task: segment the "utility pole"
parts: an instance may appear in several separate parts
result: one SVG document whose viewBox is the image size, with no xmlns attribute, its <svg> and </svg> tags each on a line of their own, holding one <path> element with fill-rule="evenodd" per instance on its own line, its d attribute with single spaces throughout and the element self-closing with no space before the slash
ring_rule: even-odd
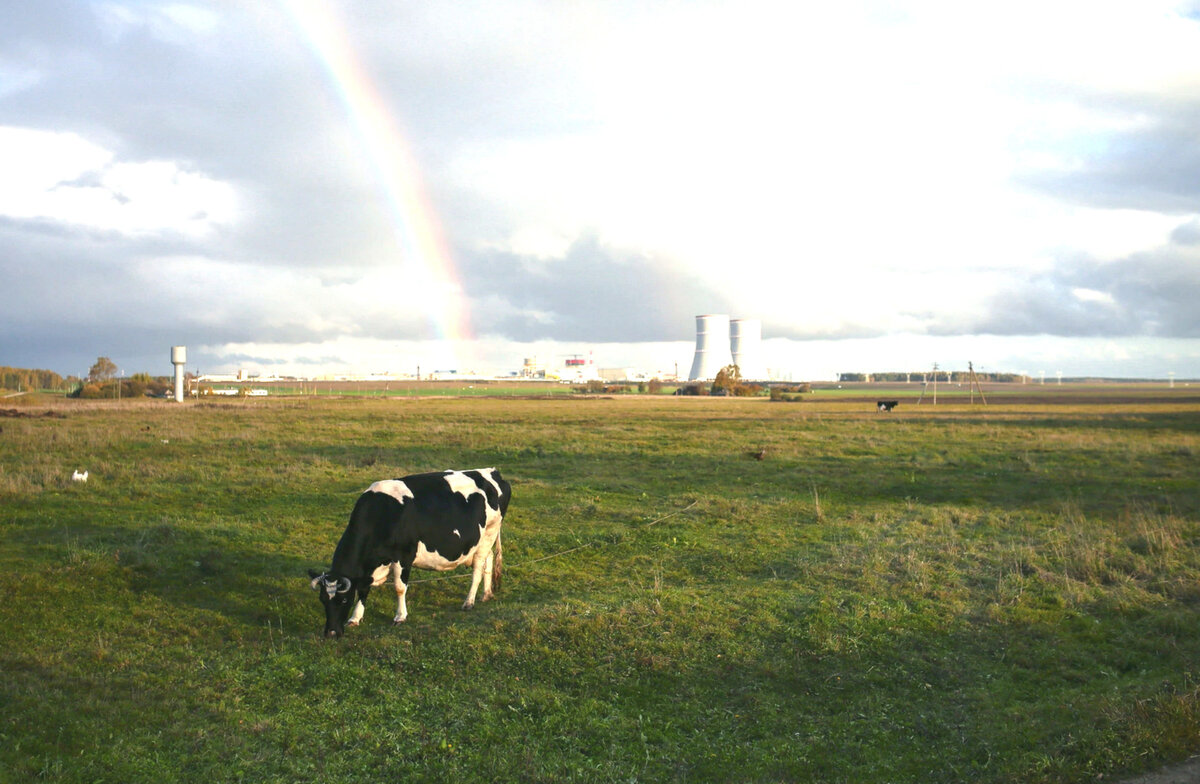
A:
<svg viewBox="0 0 1200 784">
<path fill-rule="evenodd" d="M 974 405 L 974 393 L 977 388 L 984 406 L 988 404 L 980 383 L 974 371 L 972 362 L 969 362 L 968 365 L 971 382 L 971 405 Z"/>
<path fill-rule="evenodd" d="M 937 363 L 934 363 L 932 372 L 933 378 L 933 405 L 936 405 L 936 397 L 937 381 L 938 367 Z M 922 392 L 916 404 L 920 405 L 928 388 L 928 379 L 923 379 L 922 383 L 923 385 Z"/>
</svg>

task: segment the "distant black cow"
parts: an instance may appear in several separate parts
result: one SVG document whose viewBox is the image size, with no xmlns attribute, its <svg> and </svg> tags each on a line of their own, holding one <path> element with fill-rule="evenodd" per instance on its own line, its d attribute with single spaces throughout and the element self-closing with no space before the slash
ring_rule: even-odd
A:
<svg viewBox="0 0 1200 784">
<path fill-rule="evenodd" d="M 898 405 L 899 401 L 897 400 L 881 400 L 877 402 L 877 410 L 881 412 L 890 412 Z"/>
<path fill-rule="evenodd" d="M 492 598 L 502 570 L 501 525 L 511 497 L 511 487 L 494 467 L 474 470 L 434 472 L 375 482 L 357 500 L 347 527 L 335 550 L 330 568 L 322 574 L 310 569 L 311 587 L 318 590 L 326 614 L 325 637 L 340 637 L 345 627 L 359 624 L 371 586 L 383 584 L 391 572 L 398 600 L 395 624 L 407 620 L 406 592 L 412 567 L 444 571 L 469 563 L 473 566 L 472 584 L 462 609 L 472 609 L 481 580 L 484 601 Z"/>
</svg>

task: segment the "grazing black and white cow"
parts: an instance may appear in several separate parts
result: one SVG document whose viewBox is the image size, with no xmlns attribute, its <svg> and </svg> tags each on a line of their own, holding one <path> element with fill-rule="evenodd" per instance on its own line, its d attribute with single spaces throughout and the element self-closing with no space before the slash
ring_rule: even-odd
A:
<svg viewBox="0 0 1200 784">
<path fill-rule="evenodd" d="M 890 412 L 899 404 L 899 400 L 881 400 L 876 402 L 878 412 Z"/>
<path fill-rule="evenodd" d="M 472 609 L 481 581 L 484 589 L 482 600 L 490 600 L 499 584 L 502 567 L 501 526 L 511 498 L 511 487 L 496 468 L 434 472 L 375 482 L 358 498 L 348 524 L 334 552 L 331 567 L 322 574 L 310 569 L 311 587 L 318 590 L 326 613 L 325 637 L 340 637 L 346 626 L 359 624 L 371 586 L 384 584 L 390 572 L 399 601 L 394 623 L 407 620 L 406 593 L 412 567 L 444 571 L 466 564 L 473 565 L 472 583 L 462 609 Z"/>
</svg>

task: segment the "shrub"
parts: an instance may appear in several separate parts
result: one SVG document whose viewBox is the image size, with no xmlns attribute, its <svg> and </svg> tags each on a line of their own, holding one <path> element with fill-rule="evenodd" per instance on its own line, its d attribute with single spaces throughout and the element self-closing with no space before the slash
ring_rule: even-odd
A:
<svg viewBox="0 0 1200 784">
<path fill-rule="evenodd" d="M 121 397 L 127 397 L 131 398 L 144 396 L 146 392 L 148 384 L 136 376 L 121 383 Z"/>
<path fill-rule="evenodd" d="M 680 396 L 708 396 L 710 393 L 709 387 L 702 383 L 685 384 L 677 388 L 674 394 Z"/>
<path fill-rule="evenodd" d="M 769 391 L 770 400 L 774 402 L 804 402 L 803 394 L 810 391 L 810 385 L 806 384 L 801 385 L 788 387 L 780 386 L 772 386 Z"/>
</svg>

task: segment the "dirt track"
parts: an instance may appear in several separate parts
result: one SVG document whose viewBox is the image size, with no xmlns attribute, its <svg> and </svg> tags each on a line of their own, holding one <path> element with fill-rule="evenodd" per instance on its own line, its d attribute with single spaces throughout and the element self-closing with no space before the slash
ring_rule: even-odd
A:
<svg viewBox="0 0 1200 784">
<path fill-rule="evenodd" d="M 1194 784 L 1200 781 L 1200 756 L 1196 756 L 1176 765 L 1170 766 L 1161 770 L 1136 777 L 1122 780 L 1120 784 Z"/>
</svg>

